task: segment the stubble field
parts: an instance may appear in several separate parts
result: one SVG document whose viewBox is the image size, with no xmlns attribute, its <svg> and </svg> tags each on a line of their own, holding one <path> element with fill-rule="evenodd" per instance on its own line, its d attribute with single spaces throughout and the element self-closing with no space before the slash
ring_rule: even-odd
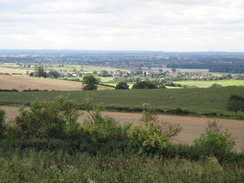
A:
<svg viewBox="0 0 244 183">
<path fill-rule="evenodd" d="M 73 82 L 60 80 L 49 79 L 41 78 L 35 78 L 18 76 L 4 75 L 0 75 L 0 89 L 16 89 L 20 91 L 31 89 L 47 90 L 51 90 L 70 91 L 80 91 L 82 88 L 82 83 L 77 82 Z M 99 88 L 100 91 L 103 88 Z"/>
</svg>

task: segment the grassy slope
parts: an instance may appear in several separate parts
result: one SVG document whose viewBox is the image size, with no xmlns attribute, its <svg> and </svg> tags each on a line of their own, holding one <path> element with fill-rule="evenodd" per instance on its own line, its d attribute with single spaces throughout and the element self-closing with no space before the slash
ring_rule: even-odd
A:
<svg viewBox="0 0 244 183">
<path fill-rule="evenodd" d="M 227 87 L 223 88 L 205 88 L 188 89 L 174 90 L 170 89 L 154 90 L 116 90 L 94 91 L 84 91 L 62 92 L 56 92 L 58 91 L 50 92 L 0 92 L 0 104 L 22 104 L 29 103 L 36 99 L 54 99 L 57 95 L 69 93 L 71 98 L 75 98 L 82 103 L 85 97 L 92 97 L 94 101 L 98 103 L 103 102 L 107 106 L 120 106 L 141 107 L 143 103 L 150 103 L 153 107 L 163 109 L 170 109 L 179 107 L 185 109 L 196 112 L 219 112 L 226 113 L 226 106 L 228 98 L 231 94 L 236 94 L 244 96 L 244 87 Z"/>
</svg>

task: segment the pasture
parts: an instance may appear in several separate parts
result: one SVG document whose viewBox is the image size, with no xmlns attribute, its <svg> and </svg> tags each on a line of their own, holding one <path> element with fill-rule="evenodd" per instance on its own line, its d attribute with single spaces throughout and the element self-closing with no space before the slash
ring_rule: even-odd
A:
<svg viewBox="0 0 244 183">
<path fill-rule="evenodd" d="M 215 81 L 176 81 L 175 83 L 183 85 L 191 86 L 204 87 L 209 87 L 214 84 L 218 84 L 224 86 L 244 86 L 244 80 L 219 80 Z"/>
</svg>

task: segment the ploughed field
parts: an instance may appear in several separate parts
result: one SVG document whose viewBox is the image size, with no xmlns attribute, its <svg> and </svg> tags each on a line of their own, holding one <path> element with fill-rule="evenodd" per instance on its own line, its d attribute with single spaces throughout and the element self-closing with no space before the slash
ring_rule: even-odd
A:
<svg viewBox="0 0 244 183">
<path fill-rule="evenodd" d="M 207 126 L 208 122 L 216 120 L 222 125 L 222 130 L 227 130 L 232 133 L 232 137 L 236 140 L 235 150 L 239 152 L 244 152 L 244 121 L 240 120 L 221 119 L 207 118 L 178 116 L 162 115 L 158 115 L 158 120 L 165 121 L 169 122 L 173 124 L 179 124 L 182 128 L 182 130 L 177 137 L 174 138 L 173 142 L 178 143 L 188 144 L 192 144 L 193 140 L 199 137 L 203 133 L 204 133 Z M 127 123 L 125 122 L 134 123 L 140 123 L 140 119 L 143 115 L 140 113 L 130 113 L 108 112 L 104 112 L 105 115 L 108 115 L 114 118 L 121 123 Z M 0 106 L 0 109 L 5 109 L 7 117 L 7 121 L 14 118 L 18 115 L 18 107 Z M 79 117 L 79 122 L 83 122 L 86 119 L 88 119 L 86 114 L 84 114 Z"/>
<path fill-rule="evenodd" d="M 56 80 L 40 78 L 35 78 L 18 76 L 2 75 L 0 75 L 0 89 L 16 89 L 20 91 L 31 89 L 47 90 L 51 90 L 70 91 L 77 91 L 81 90 L 82 86 L 82 83 L 59 80 Z"/>
</svg>

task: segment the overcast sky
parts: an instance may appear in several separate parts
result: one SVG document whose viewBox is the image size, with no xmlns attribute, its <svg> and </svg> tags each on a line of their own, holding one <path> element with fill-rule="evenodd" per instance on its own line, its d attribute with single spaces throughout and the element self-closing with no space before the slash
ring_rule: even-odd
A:
<svg viewBox="0 0 244 183">
<path fill-rule="evenodd" d="M 244 51 L 244 0 L 0 0 L 0 49 L 65 49 L 88 50 L 144 50 L 167 51 Z"/>
</svg>

